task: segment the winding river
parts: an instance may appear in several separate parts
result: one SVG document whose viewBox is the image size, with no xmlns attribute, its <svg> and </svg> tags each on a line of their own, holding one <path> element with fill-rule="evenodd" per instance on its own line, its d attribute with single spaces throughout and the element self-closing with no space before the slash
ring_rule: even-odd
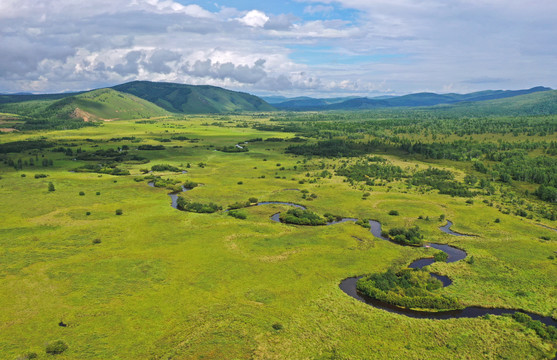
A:
<svg viewBox="0 0 557 360">
<path fill-rule="evenodd" d="M 357 277 L 350 277 L 342 281 L 339 286 L 343 292 L 357 300 L 377 308 L 394 313 L 414 318 L 429 319 L 435 319 L 470 318 L 480 317 L 488 314 L 493 315 L 511 314 L 518 311 L 529 315 L 532 319 L 537 320 L 547 325 L 557 326 L 557 321 L 550 317 L 545 317 L 537 314 L 515 309 L 495 308 L 489 308 L 474 306 L 467 307 L 461 310 L 433 312 L 414 310 L 399 307 L 373 299 L 359 292 L 356 287 L 357 282 L 362 276 Z M 451 245 L 430 243 L 426 245 L 444 252 L 448 255 L 446 262 L 450 263 L 462 260 L 468 256 L 466 252 Z M 435 261 L 431 258 L 424 258 L 413 261 L 408 268 L 422 268 L 431 264 Z M 381 224 L 374 220 L 371 231 L 374 236 L 385 240 L 389 240 L 381 235 Z M 444 287 L 451 285 L 452 281 L 446 276 L 430 273 L 433 276 L 442 281 Z M 467 235 L 455 233 L 455 236 L 467 236 Z M 449 220 L 448 229 L 453 224 Z"/>
<path fill-rule="evenodd" d="M 533 313 L 520 310 L 500 308 L 489 308 L 473 306 L 467 307 L 461 310 L 444 311 L 436 312 L 422 311 L 403 308 L 373 299 L 359 292 L 356 287 L 357 282 L 362 276 L 345 278 L 338 286 L 345 293 L 355 299 L 379 309 L 405 316 L 422 319 L 436 319 L 440 320 L 458 318 L 471 318 L 480 317 L 486 315 L 494 315 L 511 314 L 517 312 L 521 312 L 529 315 L 532 319 L 537 320 L 547 325 L 557 326 L 557 321 L 550 317 L 546 317 Z M 465 251 L 449 245 L 443 244 L 430 243 L 425 245 L 447 253 L 448 257 L 446 262 L 450 263 L 462 260 L 468 255 Z M 369 220 L 370 232 L 376 237 L 383 240 L 392 241 L 381 234 L 381 223 L 374 220 Z M 420 269 L 426 266 L 430 265 L 435 261 L 431 258 L 422 258 L 414 261 L 407 267 Z M 296 207 L 305 210 L 305 206 L 289 202 L 269 201 L 257 203 L 255 206 L 267 205 L 286 205 Z M 455 232 L 449 229 L 454 224 L 449 220 L 446 225 L 438 229 L 448 234 L 456 236 L 475 236 Z M 444 287 L 451 285 L 452 281 L 447 276 L 431 273 L 430 274 L 442 282 Z M 329 222 L 325 225 L 331 225 L 351 221 L 356 222 L 357 218 L 342 218 L 341 220 Z M 172 200 L 171 206 L 177 210 L 177 205 L 178 193 L 168 193 Z M 280 222 L 280 212 L 271 216 L 272 221 Z M 148 185 L 154 188 L 154 183 L 149 181 Z M 182 192 L 190 190 L 182 186 Z"/>
</svg>

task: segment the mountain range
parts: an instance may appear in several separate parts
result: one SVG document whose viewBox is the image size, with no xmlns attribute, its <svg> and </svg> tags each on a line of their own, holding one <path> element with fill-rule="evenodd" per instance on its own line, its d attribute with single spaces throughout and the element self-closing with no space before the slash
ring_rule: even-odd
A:
<svg viewBox="0 0 557 360">
<path fill-rule="evenodd" d="M 263 99 L 253 95 L 212 86 L 199 86 L 180 84 L 143 81 L 135 81 L 108 88 L 72 93 L 35 95 L 29 94 L 0 95 L 0 113 L 18 115 L 36 128 L 40 128 L 47 122 L 59 122 L 64 128 L 74 119 L 82 119 L 86 121 L 151 118 L 166 116 L 173 114 L 214 114 L 248 112 L 297 111 L 339 111 L 395 109 L 408 108 L 460 116 L 475 115 L 503 115 L 508 116 L 557 114 L 557 91 L 542 87 L 514 91 L 502 90 L 492 90 L 463 94 L 448 93 L 450 94 L 419 93 L 400 96 L 384 96 L 376 98 L 354 97 L 343 97 L 323 99 L 307 97 L 289 98 L 276 97 L 267 99 L 272 102 L 280 101 L 271 105 Z"/>
<path fill-rule="evenodd" d="M 443 104 L 456 104 L 464 102 L 476 102 L 507 98 L 539 92 L 550 91 L 553 89 L 539 86 L 530 89 L 513 91 L 509 90 L 491 90 L 462 94 L 451 93 L 445 94 L 440 94 L 424 92 L 399 96 L 385 96 L 372 98 L 360 97 L 324 99 L 320 98 L 309 98 L 309 97 L 285 99 L 284 101 L 271 104 L 276 108 L 280 110 L 295 111 L 316 111 L 339 110 L 361 110 L 381 108 L 400 107 L 414 107 L 433 106 Z"/>
</svg>

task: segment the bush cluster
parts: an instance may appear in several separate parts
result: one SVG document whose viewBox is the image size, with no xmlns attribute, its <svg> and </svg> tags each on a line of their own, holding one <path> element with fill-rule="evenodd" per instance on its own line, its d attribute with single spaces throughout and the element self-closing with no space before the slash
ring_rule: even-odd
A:
<svg viewBox="0 0 557 360">
<path fill-rule="evenodd" d="M 462 307 L 458 300 L 450 296 L 435 294 L 434 291 L 439 289 L 443 286 L 440 280 L 434 278 L 426 271 L 419 269 L 404 269 L 397 273 L 392 270 L 379 274 L 373 274 L 358 280 L 357 289 L 363 293 L 375 299 L 398 306 L 408 308 L 431 309 L 441 310 L 458 309 Z"/>
</svg>

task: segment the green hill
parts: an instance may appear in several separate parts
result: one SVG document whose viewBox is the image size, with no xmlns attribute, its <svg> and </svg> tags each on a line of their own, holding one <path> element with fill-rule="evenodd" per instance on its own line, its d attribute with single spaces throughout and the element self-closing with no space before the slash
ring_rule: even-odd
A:
<svg viewBox="0 0 557 360">
<path fill-rule="evenodd" d="M 557 114 L 557 90 L 538 92 L 506 98 L 493 100 L 470 102 L 465 102 L 449 105 L 443 105 L 427 108 L 427 110 L 432 110 L 438 113 L 446 113 L 451 115 L 470 116 L 527 116 L 550 115 Z"/>
<path fill-rule="evenodd" d="M 66 117 L 81 118 L 86 121 L 101 120 L 123 120 L 156 117 L 168 115 L 167 111 L 149 102 L 132 95 L 116 91 L 112 89 L 100 89 L 69 97 L 56 101 L 47 107 L 45 111 L 53 111 L 60 116 Z"/>
<path fill-rule="evenodd" d="M 232 91 L 217 87 L 211 86 L 198 86 L 170 83 L 163 83 L 143 81 L 136 81 L 116 86 L 112 89 L 122 92 L 134 95 L 138 97 L 151 102 L 171 112 L 192 114 L 195 113 L 222 113 L 252 111 L 271 111 L 275 110 L 272 106 L 256 96 L 245 93 Z"/>
<path fill-rule="evenodd" d="M 170 115 L 167 111 L 149 102 L 129 94 L 122 93 L 112 89 L 100 89 L 92 91 L 70 95 L 58 100 L 49 99 L 37 94 L 35 100 L 31 95 L 19 102 L 10 102 L 0 103 L 0 112 L 18 114 L 26 122 L 16 126 L 19 130 L 61 129 L 78 128 L 102 120 L 124 120 L 156 117 Z M 57 95 L 48 95 L 55 97 Z"/>
</svg>

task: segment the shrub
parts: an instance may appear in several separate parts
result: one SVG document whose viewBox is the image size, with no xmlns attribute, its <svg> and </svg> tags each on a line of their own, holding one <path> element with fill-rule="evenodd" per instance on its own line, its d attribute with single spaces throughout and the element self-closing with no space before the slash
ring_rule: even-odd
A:
<svg viewBox="0 0 557 360">
<path fill-rule="evenodd" d="M 434 278 L 426 271 L 419 269 L 404 269 L 397 273 L 390 269 L 385 273 L 371 275 L 358 280 L 357 285 L 358 290 L 375 299 L 391 304 L 407 308 L 435 309 L 444 310 L 462 308 L 461 304 L 454 298 L 444 295 L 434 293 L 443 286 L 440 280 Z"/>
<path fill-rule="evenodd" d="M 495 223 L 500 223 L 500 219 L 498 218 L 496 218 L 495 221 Z"/>
<path fill-rule="evenodd" d="M 188 189 L 192 189 L 198 186 L 199 184 L 196 182 L 189 180 L 188 180 L 183 183 L 184 188 Z"/>
<path fill-rule="evenodd" d="M 254 197 L 251 197 L 247 200 L 249 200 L 250 204 L 258 203 L 258 199 Z"/>
<path fill-rule="evenodd" d="M 92 212 L 88 211 L 86 213 L 87 216 L 91 215 L 91 213 Z"/>
<path fill-rule="evenodd" d="M 421 246 L 423 243 L 423 235 L 419 232 L 419 227 L 415 226 L 409 229 L 399 228 L 393 228 L 389 230 L 387 234 L 392 240 L 396 242 L 404 245 Z"/>
<path fill-rule="evenodd" d="M 102 242 L 100 238 L 96 238 L 92 240 L 92 244 L 100 244 Z"/>
<path fill-rule="evenodd" d="M 101 194 L 101 193 L 97 191 L 96 194 L 97 196 Z"/>
<path fill-rule="evenodd" d="M 239 219 L 245 219 L 247 218 L 247 214 L 242 211 L 236 210 L 232 210 L 228 212 L 228 216 L 230 216 Z"/>
<path fill-rule="evenodd" d="M 251 205 L 249 201 L 247 202 L 236 202 L 228 206 L 229 209 L 238 209 L 243 208 Z"/>
<path fill-rule="evenodd" d="M 82 191 L 80 191 L 79 194 L 80 196 L 84 196 L 86 194 Z"/>
<path fill-rule="evenodd" d="M 55 355 L 60 354 L 67 350 L 68 346 L 65 342 L 61 340 L 57 340 L 48 344 L 46 347 L 46 353 L 48 354 Z"/>
<path fill-rule="evenodd" d="M 238 181 L 237 183 L 238 185 L 242 185 L 243 183 L 243 181 Z"/>
<path fill-rule="evenodd" d="M 26 177 L 26 174 L 21 174 L 22 179 L 23 178 Z"/>
<path fill-rule="evenodd" d="M 177 204 L 177 209 L 190 212 L 201 213 L 213 213 L 219 210 L 222 210 L 222 207 L 213 203 L 205 204 L 201 203 L 191 202 L 182 197 L 178 197 Z"/>
<path fill-rule="evenodd" d="M 49 182 L 48 187 L 48 191 L 51 192 L 55 191 L 55 187 L 53 183 L 51 182 Z"/>
<path fill-rule="evenodd" d="M 371 225 L 369 223 L 369 219 L 358 219 L 356 222 L 356 224 L 363 227 L 367 229 L 370 229 Z"/>
<path fill-rule="evenodd" d="M 274 323 L 272 326 L 273 329 L 279 331 L 283 329 L 283 325 L 279 323 Z"/>
<path fill-rule="evenodd" d="M 44 178 L 45 178 L 49 175 L 43 174 L 35 174 L 34 177 L 35 179 Z"/>
<path fill-rule="evenodd" d="M 400 213 L 396 210 L 390 210 L 388 214 L 392 216 L 398 216 L 399 214 Z"/>
<path fill-rule="evenodd" d="M 116 215 L 122 215 L 123 214 L 123 210 L 121 209 L 117 209 L 115 212 Z"/>
<path fill-rule="evenodd" d="M 442 251 L 435 253 L 434 258 L 435 262 L 446 262 L 448 258 L 448 254 Z"/>
<path fill-rule="evenodd" d="M 178 172 L 182 171 L 178 168 L 174 166 L 167 164 L 157 164 L 159 165 L 154 165 L 151 167 L 151 171 L 166 171 Z"/>
<path fill-rule="evenodd" d="M 295 224 L 300 225 L 325 225 L 327 221 L 320 216 L 312 212 L 307 210 L 297 209 L 291 209 L 284 213 L 280 214 L 280 220 L 285 223 Z"/>
</svg>

